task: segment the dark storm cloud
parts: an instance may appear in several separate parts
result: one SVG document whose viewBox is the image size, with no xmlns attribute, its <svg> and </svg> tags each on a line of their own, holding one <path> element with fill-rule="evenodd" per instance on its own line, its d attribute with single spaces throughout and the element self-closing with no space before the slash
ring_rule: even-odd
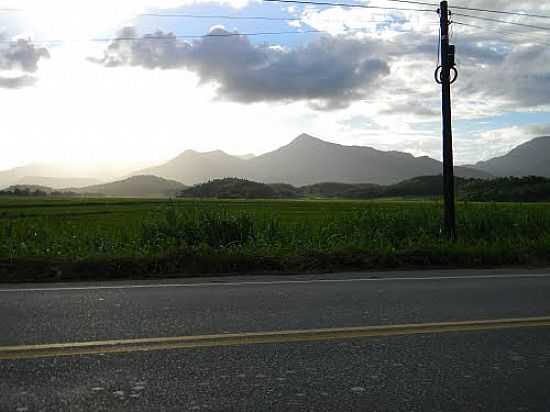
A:
<svg viewBox="0 0 550 412">
<path fill-rule="evenodd" d="M 475 99 L 486 101 L 498 100 L 499 108 L 503 110 L 527 109 L 550 105 L 550 49 L 527 43 L 510 42 L 505 38 L 475 31 L 470 31 L 466 33 L 461 33 L 456 43 L 456 56 L 459 78 L 454 86 L 456 99 Z M 433 39 L 429 36 L 419 34 L 407 39 L 406 35 L 398 36 L 394 41 L 380 44 L 380 48 L 386 51 L 386 59 L 391 65 L 394 61 L 402 59 L 413 62 L 418 59 L 425 68 L 435 67 L 435 61 L 432 66 L 426 66 L 426 60 L 435 60 Z M 405 82 L 404 92 L 395 94 L 409 95 L 416 93 L 409 83 Z M 384 56 L 378 49 L 377 54 Z M 425 80 L 432 80 L 427 75 Z M 406 45 L 398 48 L 399 44 Z M 409 111 L 415 111 L 412 107 Z"/>
<path fill-rule="evenodd" d="M 38 62 L 43 58 L 49 58 L 49 51 L 45 48 L 36 47 L 30 42 L 24 39 L 20 39 L 10 43 L 4 47 L 0 47 L 0 71 L 13 71 L 25 73 L 18 76 L 6 76 L 0 75 L 0 88 L 8 88 L 15 89 L 33 85 L 36 81 L 36 78 L 26 73 L 31 73 L 35 73 L 38 69 Z"/>
<path fill-rule="evenodd" d="M 527 108 L 550 105 L 550 51 L 546 48 L 534 45 L 528 46 L 524 45 L 511 48 L 504 56 L 501 62 L 494 63 L 480 58 L 475 64 L 463 68 L 464 75 L 459 91 L 470 94 L 480 94 L 490 98 L 497 98 L 508 102 L 509 108 Z"/>
<path fill-rule="evenodd" d="M 344 108 L 354 101 L 375 97 L 379 94 L 388 93 L 408 99 L 412 93 L 417 100 L 437 97 L 437 87 L 428 95 L 421 95 L 418 86 L 419 72 L 424 80 L 432 82 L 436 59 L 436 39 L 434 33 L 407 33 L 397 34 L 389 40 L 372 37 L 356 38 L 341 36 L 325 36 L 300 47 L 290 49 L 253 44 L 245 36 L 207 37 L 188 42 L 178 39 L 171 33 L 157 32 L 140 38 L 132 27 L 120 32 L 120 40 L 110 43 L 102 59 L 94 60 L 108 67 L 127 66 L 139 66 L 151 69 L 184 68 L 195 72 L 203 83 L 212 82 L 218 86 L 217 92 L 220 98 L 244 103 L 266 101 L 308 101 L 314 109 L 325 110 Z M 455 87 L 457 99 L 499 99 L 494 103 L 504 110 L 533 108 L 550 104 L 550 52 L 547 48 L 510 43 L 504 38 L 457 26 L 457 40 L 457 59 L 460 75 Z M 414 113 L 428 118 L 434 114 L 433 108 L 407 104 L 396 108 L 398 112 Z M 410 63 L 411 77 L 396 78 L 395 73 L 390 76 L 390 68 L 399 62 Z M 226 36 L 231 33 L 217 27 L 209 34 Z"/>
<path fill-rule="evenodd" d="M 389 74 L 389 64 L 372 52 L 375 48 L 370 42 L 336 37 L 323 37 L 304 46 L 288 50 L 278 47 L 252 44 L 245 36 L 227 36 L 230 32 L 217 28 L 208 33 L 212 36 L 189 42 L 180 41 L 171 34 L 159 32 L 133 40 L 116 40 L 108 47 L 103 58 L 97 61 L 109 67 L 126 65 L 165 69 L 174 68 L 186 68 L 198 74 L 202 82 L 214 82 L 219 86 L 218 93 L 221 98 L 244 103 L 267 101 L 286 101 L 308 100 L 314 108 L 328 110 L 346 107 L 353 101 L 366 96 L 376 85 L 376 81 Z M 133 28 L 127 28 L 120 33 L 120 39 L 137 37 Z"/>
</svg>

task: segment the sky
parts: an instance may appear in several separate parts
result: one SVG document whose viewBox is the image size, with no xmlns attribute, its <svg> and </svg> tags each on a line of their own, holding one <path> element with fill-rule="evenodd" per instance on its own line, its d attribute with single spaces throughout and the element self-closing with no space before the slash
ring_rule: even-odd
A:
<svg viewBox="0 0 550 412">
<path fill-rule="evenodd" d="M 427 8 L 428 12 L 304 5 L 247 0 L 116 0 L 81 0 L 0 0 L 0 89 L 1 133 L 0 170 L 31 163 L 116 164 L 120 173 L 169 160 L 184 150 L 210 151 L 220 149 L 232 154 L 259 154 L 278 148 L 304 132 L 335 143 L 404 151 L 441 159 L 440 90 L 432 75 L 437 64 L 438 20 L 435 7 L 376 0 L 349 3 L 396 8 Z M 514 146 L 550 132 L 550 44 L 545 27 L 550 27 L 548 20 L 518 16 L 454 10 L 451 42 L 457 45 L 458 80 L 453 86 L 453 122 L 455 163 L 466 164 L 504 154 Z M 535 13 L 550 15 L 550 3 L 536 0 L 456 0 L 451 5 Z M 472 15 L 537 26 L 527 27 L 476 19 Z"/>
</svg>

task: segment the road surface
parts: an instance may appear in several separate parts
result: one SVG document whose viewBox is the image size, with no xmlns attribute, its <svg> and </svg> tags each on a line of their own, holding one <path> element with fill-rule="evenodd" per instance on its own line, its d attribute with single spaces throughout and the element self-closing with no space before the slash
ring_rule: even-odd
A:
<svg viewBox="0 0 550 412">
<path fill-rule="evenodd" d="M 0 411 L 119 410 L 148 411 L 217 410 L 293 410 L 424 411 L 430 410 L 499 411 L 550 411 L 550 271 L 465 271 L 395 272 L 371 274 L 345 273 L 316 276 L 210 278 L 178 281 L 118 282 L 36 285 L 0 285 Z"/>
</svg>

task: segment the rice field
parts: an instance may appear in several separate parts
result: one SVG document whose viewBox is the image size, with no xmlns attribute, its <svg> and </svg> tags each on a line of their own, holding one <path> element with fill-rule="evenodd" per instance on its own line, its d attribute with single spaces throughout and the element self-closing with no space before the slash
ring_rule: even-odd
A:
<svg viewBox="0 0 550 412">
<path fill-rule="evenodd" d="M 258 258 L 268 262 L 266 269 L 289 270 L 326 270 L 341 265 L 355 268 L 445 265 L 543 264 L 550 261 L 550 207 L 546 204 L 499 204 L 459 203 L 457 207 L 458 241 L 452 244 L 441 235 L 442 205 L 436 201 L 253 200 L 174 200 L 5 198 L 0 200 L 0 260 L 13 269 L 25 261 L 62 262 L 108 261 L 122 259 L 126 262 L 145 260 L 166 262 L 185 255 L 187 263 L 181 259 L 177 265 L 170 264 L 170 271 L 185 272 L 189 263 L 201 257 L 203 265 L 193 266 L 193 271 L 210 270 L 209 260 L 238 259 L 241 263 L 252 259 L 251 270 L 263 270 Z M 241 270 L 239 266 L 224 268 L 222 263 L 214 265 L 216 271 Z M 160 266 L 154 270 L 168 272 Z"/>
</svg>

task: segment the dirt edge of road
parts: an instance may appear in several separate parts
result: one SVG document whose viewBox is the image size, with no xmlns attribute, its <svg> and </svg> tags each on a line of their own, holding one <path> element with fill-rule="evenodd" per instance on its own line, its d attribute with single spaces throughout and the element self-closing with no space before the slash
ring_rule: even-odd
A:
<svg viewBox="0 0 550 412">
<path fill-rule="evenodd" d="M 241 274 L 258 275 L 264 274 L 277 275 L 308 273 L 327 273 L 343 271 L 405 270 L 438 269 L 482 269 L 502 267 L 528 267 L 537 268 L 550 266 L 550 254 L 520 255 L 516 256 L 493 254 L 405 254 L 371 255 L 363 253 L 323 253 L 319 252 L 298 256 L 283 257 L 277 256 L 251 256 L 236 254 L 211 253 L 206 255 L 194 254 L 183 254 L 142 258 L 92 258 L 79 260 L 60 258 L 21 258 L 0 260 L 0 283 L 43 282 L 62 282 L 69 281 L 184 278 Z"/>
</svg>

